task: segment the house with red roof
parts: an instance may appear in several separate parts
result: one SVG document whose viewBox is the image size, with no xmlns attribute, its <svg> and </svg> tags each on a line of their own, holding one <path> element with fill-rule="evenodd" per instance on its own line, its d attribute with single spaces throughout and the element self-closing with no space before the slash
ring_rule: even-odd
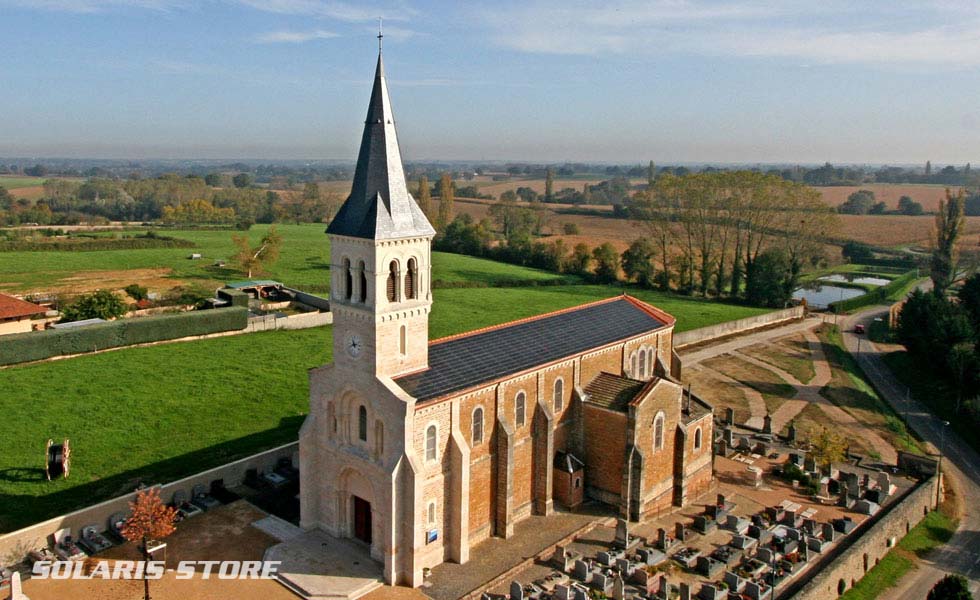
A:
<svg viewBox="0 0 980 600">
<path fill-rule="evenodd" d="M 11 296 L 0 293 L 0 335 L 30 332 L 32 329 L 33 319 L 46 313 L 47 309 L 36 304 Z"/>
</svg>

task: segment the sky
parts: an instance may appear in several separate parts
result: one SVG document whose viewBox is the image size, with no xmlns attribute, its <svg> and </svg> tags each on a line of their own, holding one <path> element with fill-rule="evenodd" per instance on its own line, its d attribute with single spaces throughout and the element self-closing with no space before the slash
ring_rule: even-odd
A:
<svg viewBox="0 0 980 600">
<path fill-rule="evenodd" d="M 377 17 L 384 16 L 384 61 L 405 160 L 604 161 L 634 163 L 792 163 L 959 164 L 980 161 L 980 0 L 736 0 L 615 0 L 587 3 L 564 0 L 503 0 L 491 2 L 265 0 L 0 0 L 0 157 L 355 159 L 377 54 Z"/>
</svg>

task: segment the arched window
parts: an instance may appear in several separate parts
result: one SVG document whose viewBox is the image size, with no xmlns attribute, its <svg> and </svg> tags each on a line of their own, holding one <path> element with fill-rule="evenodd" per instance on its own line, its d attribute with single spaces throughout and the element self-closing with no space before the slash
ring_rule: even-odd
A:
<svg viewBox="0 0 980 600">
<path fill-rule="evenodd" d="M 367 297 L 367 275 L 364 261 L 359 261 L 358 266 L 360 282 L 359 297 L 361 303 L 366 303 Z"/>
<path fill-rule="evenodd" d="M 664 413 L 660 412 L 656 416 L 654 420 L 654 450 L 659 450 L 663 448 L 664 442 Z"/>
<path fill-rule="evenodd" d="M 417 264 L 415 258 L 410 258 L 407 265 L 407 269 L 405 277 L 404 289 L 405 299 L 416 299 L 417 271 Z"/>
<path fill-rule="evenodd" d="M 433 501 L 429 501 L 427 509 L 427 521 L 429 525 L 434 525 L 436 521 L 436 503 Z"/>
<path fill-rule="evenodd" d="M 471 444 L 474 446 L 483 442 L 484 432 L 484 411 L 482 407 L 478 407 L 473 411 L 472 418 L 472 427 Z"/>
<path fill-rule="evenodd" d="M 428 426 L 426 431 L 425 448 L 426 461 L 435 461 L 437 458 L 437 452 L 436 448 L 437 440 L 437 428 L 435 424 Z"/>
<path fill-rule="evenodd" d="M 367 441 L 367 432 L 368 426 L 367 411 L 364 405 L 359 407 L 358 416 L 358 436 L 361 441 Z"/>
<path fill-rule="evenodd" d="M 405 324 L 400 327 L 399 339 L 399 343 L 400 353 L 404 356 L 407 352 L 407 330 Z"/>
<path fill-rule="evenodd" d="M 647 376 L 646 367 L 647 362 L 646 359 L 646 350 L 641 348 L 638 355 L 639 365 L 639 378 L 642 379 Z"/>
<path fill-rule="evenodd" d="M 522 391 L 516 395 L 515 410 L 515 422 L 517 427 L 522 427 L 525 423 L 525 411 L 526 397 L 525 393 Z"/>
<path fill-rule="evenodd" d="M 342 267 L 344 274 L 344 287 L 342 291 L 344 299 L 352 300 L 353 288 L 353 280 L 350 261 L 348 258 L 344 258 Z"/>
<path fill-rule="evenodd" d="M 562 410 L 564 405 L 563 390 L 563 379 L 559 377 L 554 381 L 553 404 L 554 412 L 558 412 Z"/>
<path fill-rule="evenodd" d="M 391 261 L 389 268 L 389 273 L 387 281 L 387 298 L 389 302 L 393 302 L 397 301 L 398 285 L 398 266 L 396 261 Z"/>
<path fill-rule="evenodd" d="M 700 427 L 695 429 L 694 442 L 694 450 L 700 450 L 702 445 L 702 431 Z"/>
<path fill-rule="evenodd" d="M 631 354 L 630 361 L 630 375 L 634 378 L 638 378 L 638 356 L 635 351 Z"/>
<path fill-rule="evenodd" d="M 652 361 L 653 356 L 654 352 L 653 348 L 648 348 L 646 354 L 645 372 L 651 377 L 653 376 Z"/>
</svg>

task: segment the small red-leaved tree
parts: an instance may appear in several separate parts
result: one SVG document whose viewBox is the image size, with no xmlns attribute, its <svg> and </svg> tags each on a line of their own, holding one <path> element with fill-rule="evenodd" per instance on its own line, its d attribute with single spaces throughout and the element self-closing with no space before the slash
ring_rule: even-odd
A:
<svg viewBox="0 0 980 600">
<path fill-rule="evenodd" d="M 158 488 L 150 488 L 139 492 L 136 499 L 130 505 L 131 513 L 121 528 L 122 535 L 128 540 L 138 544 L 145 561 L 149 561 L 150 557 L 147 547 L 148 540 L 158 540 L 168 536 L 175 531 L 176 510 L 163 504 L 160 498 Z M 144 592 L 145 600 L 150 600 L 149 587 L 149 581 L 144 568 Z"/>
</svg>

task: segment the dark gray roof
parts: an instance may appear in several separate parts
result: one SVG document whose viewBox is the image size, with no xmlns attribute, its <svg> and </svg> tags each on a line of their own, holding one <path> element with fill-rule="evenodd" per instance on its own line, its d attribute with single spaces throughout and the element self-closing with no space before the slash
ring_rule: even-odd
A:
<svg viewBox="0 0 980 600">
<path fill-rule="evenodd" d="M 601 371 L 584 389 L 588 403 L 619 412 L 625 412 L 628 405 L 644 388 L 648 382 L 633 379 Z"/>
<path fill-rule="evenodd" d="M 584 468 L 584 463 L 572 454 L 560 451 L 557 451 L 553 461 L 553 468 L 562 472 L 569 473 L 573 473 Z"/>
<path fill-rule="evenodd" d="M 490 382 L 520 372 L 658 329 L 673 321 L 672 317 L 628 296 L 621 296 L 607 300 L 430 343 L 428 369 L 395 379 L 400 387 L 421 402 Z"/>
<path fill-rule="evenodd" d="M 328 234 L 374 239 L 392 239 L 417 236 L 430 236 L 436 234 L 423 213 L 407 190 L 392 110 L 387 88 L 382 58 L 379 54 L 375 78 L 356 166 L 351 193 L 327 229 Z"/>
</svg>

